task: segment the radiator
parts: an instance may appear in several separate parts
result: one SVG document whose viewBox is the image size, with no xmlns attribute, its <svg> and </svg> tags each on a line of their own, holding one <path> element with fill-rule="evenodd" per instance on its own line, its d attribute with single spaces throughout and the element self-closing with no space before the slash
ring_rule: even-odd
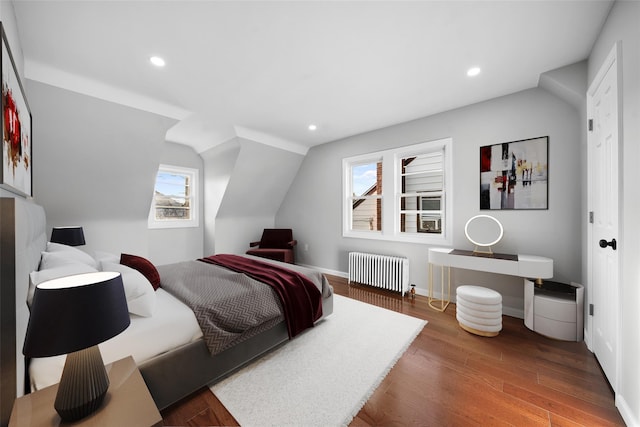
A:
<svg viewBox="0 0 640 427">
<path fill-rule="evenodd" d="M 354 282 L 373 286 L 397 292 L 404 294 L 409 291 L 409 261 L 407 258 L 356 252 L 349 252 L 349 259 L 348 282 Z"/>
</svg>

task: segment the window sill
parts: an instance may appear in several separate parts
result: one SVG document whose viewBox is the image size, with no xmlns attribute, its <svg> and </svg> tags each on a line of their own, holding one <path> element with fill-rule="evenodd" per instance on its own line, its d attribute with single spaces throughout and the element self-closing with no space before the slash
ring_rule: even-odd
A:
<svg viewBox="0 0 640 427">
<path fill-rule="evenodd" d="M 188 221 L 190 222 L 184 221 L 186 222 L 166 221 L 168 222 L 148 224 L 148 229 L 164 229 L 187 228 L 195 228 L 199 227 L 198 222 Z"/>
<path fill-rule="evenodd" d="M 388 235 L 381 232 L 355 232 L 351 231 L 349 232 L 344 232 L 342 237 L 349 238 L 366 239 L 371 240 L 388 241 L 404 243 L 414 243 L 432 245 L 438 245 L 451 246 L 453 239 L 449 239 L 442 235 L 426 234 Z"/>
</svg>

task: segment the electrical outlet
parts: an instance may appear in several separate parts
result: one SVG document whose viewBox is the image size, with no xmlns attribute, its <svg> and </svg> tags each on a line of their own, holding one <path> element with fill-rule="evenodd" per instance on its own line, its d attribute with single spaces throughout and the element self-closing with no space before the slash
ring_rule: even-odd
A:
<svg viewBox="0 0 640 427">
<path fill-rule="evenodd" d="M 304 245 L 304 251 L 308 251 L 309 250 L 309 246 L 306 242 Z"/>
</svg>

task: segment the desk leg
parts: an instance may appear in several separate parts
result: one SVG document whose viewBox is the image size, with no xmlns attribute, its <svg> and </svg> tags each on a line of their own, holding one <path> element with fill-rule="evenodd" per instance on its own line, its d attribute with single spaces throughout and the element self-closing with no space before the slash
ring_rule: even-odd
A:
<svg viewBox="0 0 640 427">
<path fill-rule="evenodd" d="M 436 299 L 433 294 L 433 265 L 429 262 L 428 269 L 428 279 L 429 283 L 428 290 L 428 303 L 430 307 L 443 313 L 449 305 L 451 298 L 450 266 L 447 266 L 447 295 L 445 300 L 445 283 L 444 279 L 445 271 L 445 266 L 441 266 L 440 284 L 441 286 L 440 299 Z"/>
</svg>

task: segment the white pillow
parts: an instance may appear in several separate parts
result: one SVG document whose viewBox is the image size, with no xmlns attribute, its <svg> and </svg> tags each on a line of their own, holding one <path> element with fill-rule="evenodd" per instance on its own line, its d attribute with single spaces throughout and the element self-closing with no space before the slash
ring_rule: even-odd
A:
<svg viewBox="0 0 640 427">
<path fill-rule="evenodd" d="M 69 252 L 42 252 L 40 263 L 38 270 L 45 270 L 71 264 L 83 264 L 88 266 L 97 270 L 99 265 L 91 258 L 92 262 L 81 261 L 76 255 Z"/>
<path fill-rule="evenodd" d="M 86 264 L 94 268 L 98 268 L 99 267 L 98 263 L 92 256 L 85 252 L 81 250 L 74 247 L 57 243 L 48 242 L 46 252 L 51 253 L 55 253 L 60 255 L 64 255 L 66 258 L 81 262 Z"/>
<path fill-rule="evenodd" d="M 116 263 L 102 262 L 102 271 L 115 271 L 121 274 L 129 311 L 130 313 L 145 317 L 151 317 L 156 308 L 156 295 L 153 287 L 146 277 L 136 270 L 127 266 Z"/>
<path fill-rule="evenodd" d="M 119 253 L 118 255 L 108 252 L 102 251 L 95 251 L 94 256 L 95 260 L 99 263 L 107 262 L 112 263 L 119 263 L 120 261 L 120 257 Z"/>
<path fill-rule="evenodd" d="M 79 274 L 97 272 L 98 270 L 80 262 L 76 262 L 72 263 L 64 264 L 55 267 L 31 272 L 30 275 L 30 280 L 27 301 L 28 306 L 31 307 L 32 301 L 36 286 L 45 281 L 51 280 L 67 276 Z"/>
</svg>

